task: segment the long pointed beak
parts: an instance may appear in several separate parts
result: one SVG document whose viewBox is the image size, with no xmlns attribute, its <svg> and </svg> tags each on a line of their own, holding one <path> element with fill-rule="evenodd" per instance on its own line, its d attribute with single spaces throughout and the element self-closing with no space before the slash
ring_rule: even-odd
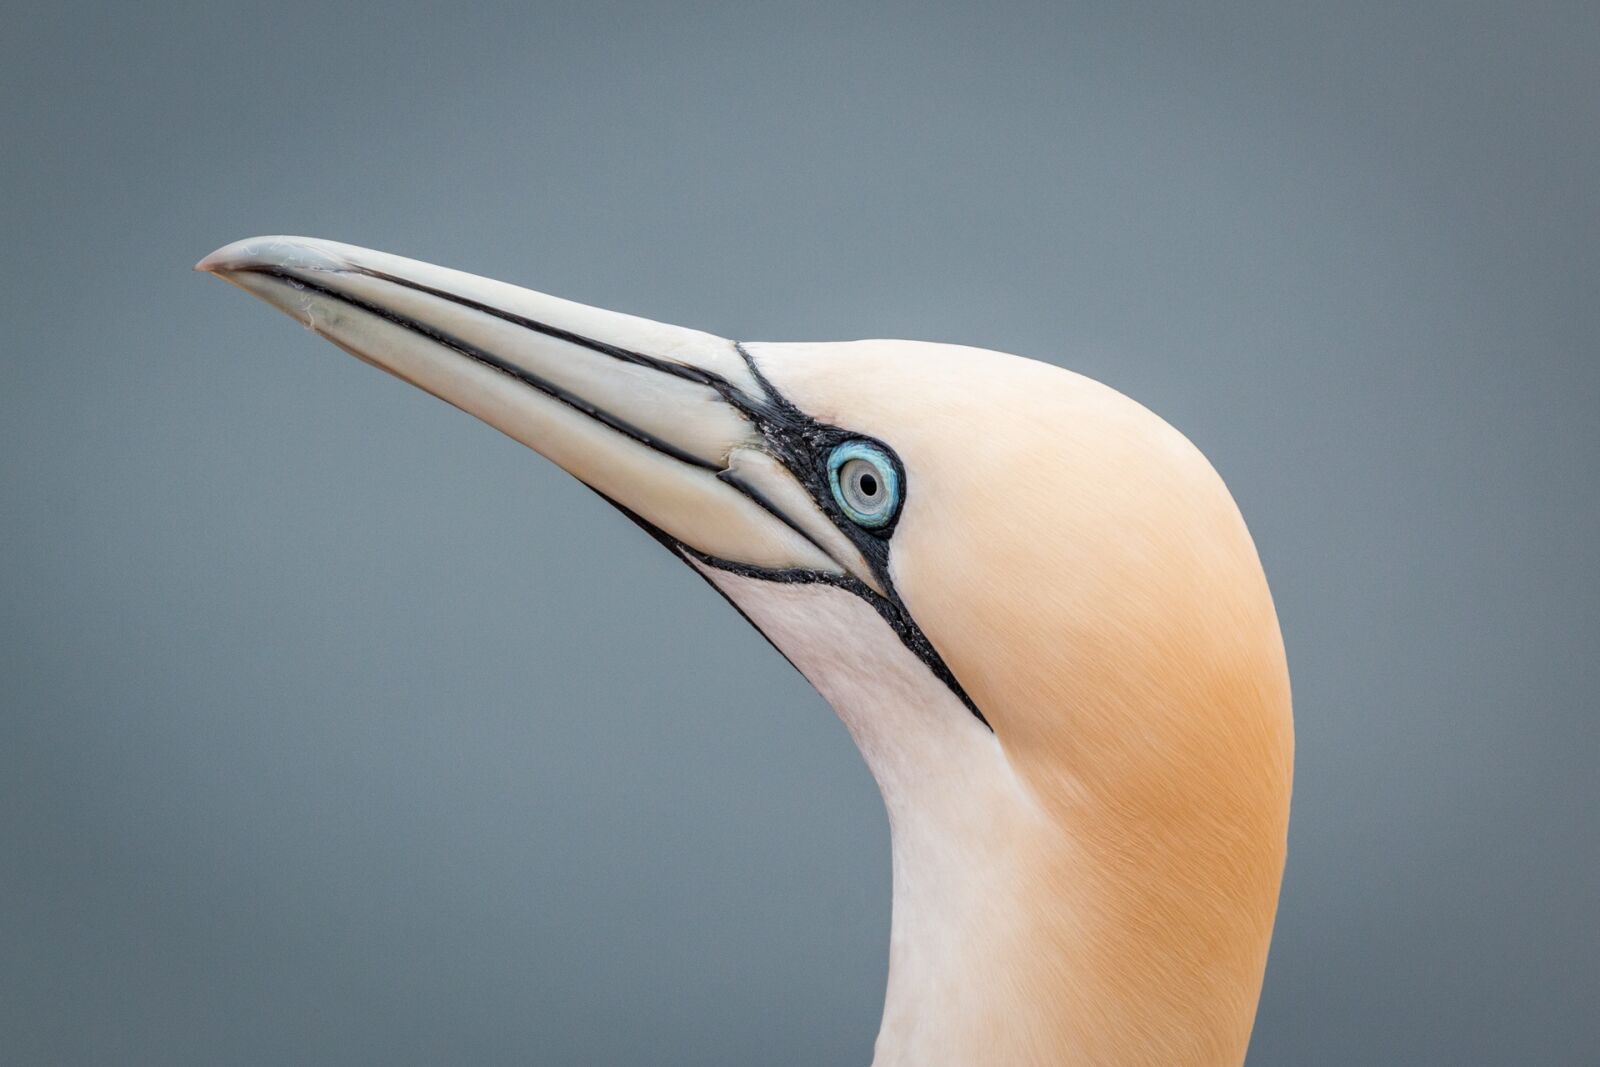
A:
<svg viewBox="0 0 1600 1067">
<path fill-rule="evenodd" d="M 776 398 L 737 344 L 712 335 L 585 306 L 477 276 L 354 246 L 302 237 L 261 237 L 226 245 L 195 265 L 257 296 L 358 357 L 455 405 L 539 452 L 691 554 L 736 567 L 855 575 L 881 593 L 875 572 L 819 508 L 805 485 L 775 454 L 759 422 Z"/>
</svg>

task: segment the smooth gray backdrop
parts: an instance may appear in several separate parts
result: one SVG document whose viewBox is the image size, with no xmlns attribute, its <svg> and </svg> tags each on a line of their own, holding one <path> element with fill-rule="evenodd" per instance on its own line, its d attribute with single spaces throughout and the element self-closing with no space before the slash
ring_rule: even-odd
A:
<svg viewBox="0 0 1600 1067">
<path fill-rule="evenodd" d="M 943 5 L 210 3 L 12 5 L 0 49 L 0 1059 L 9 1064 L 864 1064 L 884 984 L 889 892 L 886 822 L 869 775 L 828 707 L 698 579 L 576 483 L 470 418 L 359 363 L 189 264 L 224 241 L 276 231 L 330 237 L 466 268 L 580 300 L 747 339 L 929 338 L 995 347 L 1073 366 L 1140 399 L 1193 437 L 1228 479 L 1256 535 L 1278 603 L 1294 673 L 1299 754 L 1290 865 L 1251 1058 L 1253 1065 L 1585 1063 L 1600 1042 L 1597 666 L 1600 407 L 1600 7 L 1592 3 Z"/>
</svg>

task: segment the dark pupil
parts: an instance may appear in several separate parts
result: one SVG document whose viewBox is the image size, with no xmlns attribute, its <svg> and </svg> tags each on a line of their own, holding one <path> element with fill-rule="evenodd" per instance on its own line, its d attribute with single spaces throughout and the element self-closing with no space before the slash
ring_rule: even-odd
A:
<svg viewBox="0 0 1600 1067">
<path fill-rule="evenodd" d="M 870 497 L 875 496 L 878 491 L 878 486 L 877 481 L 873 474 L 869 473 L 863 473 L 859 479 L 859 487 L 861 491 L 865 496 Z"/>
</svg>

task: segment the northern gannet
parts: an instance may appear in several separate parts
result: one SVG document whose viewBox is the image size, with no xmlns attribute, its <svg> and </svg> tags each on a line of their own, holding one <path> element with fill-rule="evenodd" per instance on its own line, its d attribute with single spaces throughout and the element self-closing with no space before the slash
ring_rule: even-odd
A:
<svg viewBox="0 0 1600 1067">
<path fill-rule="evenodd" d="M 1256 1011 L 1285 857 L 1293 746 L 1289 682 L 1278 620 L 1254 545 L 1229 491 L 1197 448 L 1160 418 L 1109 387 L 1049 364 L 975 348 L 918 342 L 744 343 L 565 301 L 505 283 L 358 247 L 299 237 L 260 237 L 225 246 L 196 264 L 286 312 L 342 348 L 474 415 L 555 462 L 623 511 L 724 595 L 832 703 L 879 784 L 891 824 L 893 895 L 889 974 L 875 1065 L 1240 1064 Z"/>
</svg>

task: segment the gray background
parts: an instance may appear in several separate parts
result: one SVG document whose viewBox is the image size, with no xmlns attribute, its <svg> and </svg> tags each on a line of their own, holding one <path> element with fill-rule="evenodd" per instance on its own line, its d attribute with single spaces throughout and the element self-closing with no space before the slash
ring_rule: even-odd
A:
<svg viewBox="0 0 1600 1067">
<path fill-rule="evenodd" d="M 886 822 L 869 775 L 827 706 L 694 576 L 575 483 L 473 420 L 352 360 L 188 265 L 220 243 L 257 233 L 296 232 L 367 244 L 746 340 L 908 336 L 978 344 L 1063 362 L 1139 398 L 1192 436 L 1226 476 L 1255 531 L 1278 602 L 1295 677 L 1299 754 L 1290 868 L 1251 1058 L 1253 1064 L 1572 1064 L 1593 1055 L 1597 1031 L 1597 656 L 1600 8 L 1593 4 L 838 7 L 206 3 L 13 9 L 0 42 L 0 493 L 0 1057 L 8 1063 L 865 1063 L 882 1001 L 889 898 Z"/>
</svg>

